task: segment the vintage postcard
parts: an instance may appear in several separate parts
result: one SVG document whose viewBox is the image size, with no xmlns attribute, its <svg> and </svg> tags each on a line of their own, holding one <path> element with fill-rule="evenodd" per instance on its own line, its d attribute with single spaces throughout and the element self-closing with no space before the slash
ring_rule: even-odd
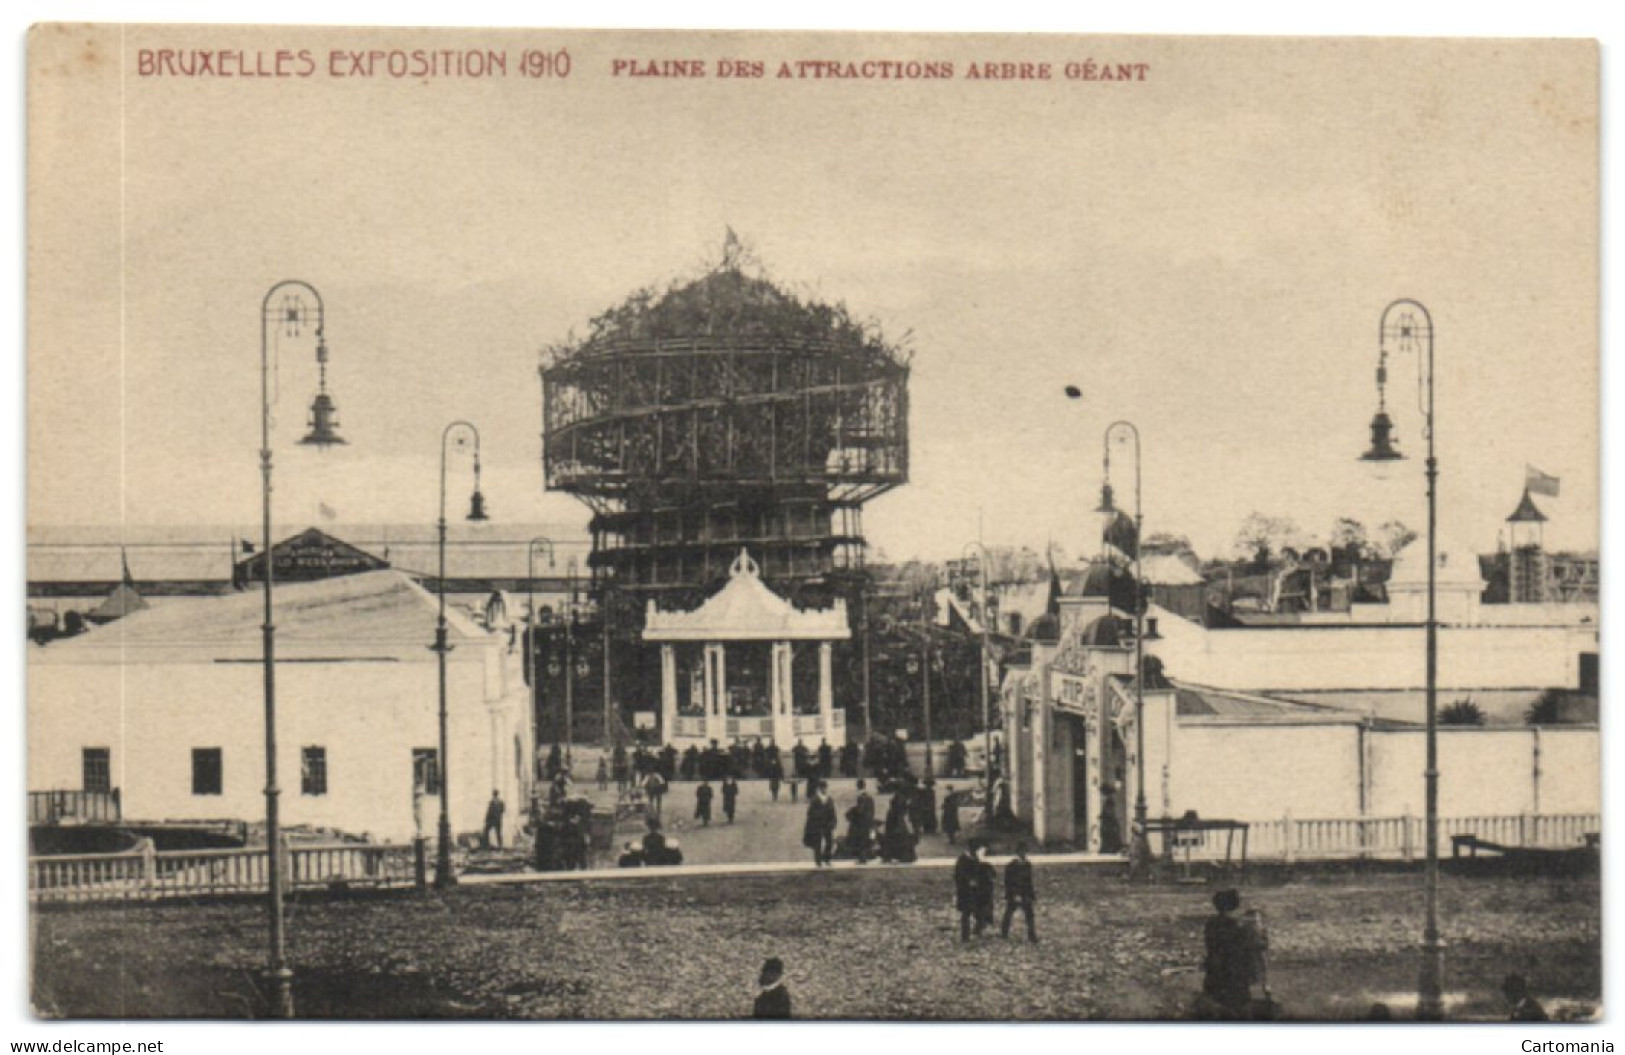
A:
<svg viewBox="0 0 1625 1055">
<path fill-rule="evenodd" d="M 1599 47 L 1592 41 L 626 31 L 39 24 L 27 40 L 27 997 L 38 1019 L 1134 1021 L 1595 1021 L 1602 1013 L 1599 577 Z"/>
</svg>

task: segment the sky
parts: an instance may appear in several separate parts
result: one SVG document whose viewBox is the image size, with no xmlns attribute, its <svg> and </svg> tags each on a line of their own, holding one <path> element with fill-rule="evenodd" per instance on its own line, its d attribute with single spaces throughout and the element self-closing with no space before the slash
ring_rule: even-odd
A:
<svg viewBox="0 0 1625 1055">
<path fill-rule="evenodd" d="M 587 525 L 586 507 L 543 486 L 538 355 L 638 288 L 695 278 L 720 258 L 726 230 L 736 230 L 775 282 L 872 319 L 911 347 L 911 482 L 865 510 L 870 544 L 886 558 L 955 556 L 967 541 L 1093 550 L 1104 426 L 1121 417 L 1140 428 L 1145 530 L 1186 534 L 1204 555 L 1226 555 L 1246 514 L 1283 515 L 1322 539 L 1337 516 L 1425 523 L 1416 360 L 1393 361 L 1388 401 L 1407 460 L 1383 481 L 1355 460 L 1368 444 L 1380 313 L 1399 296 L 1422 300 L 1434 317 L 1441 538 L 1493 550 L 1530 464 L 1563 480 L 1560 499 L 1544 499 L 1549 547 L 1595 548 L 1598 528 L 1597 54 L 1585 43 L 1137 38 L 615 37 L 582 32 L 133 28 L 96 34 L 43 30 L 33 41 L 28 520 L 34 523 L 253 523 L 259 514 L 259 301 L 285 277 L 310 281 L 325 298 L 330 386 L 349 445 L 325 453 L 295 446 L 317 378 L 308 341 L 277 347 L 276 519 L 315 521 L 321 504 L 348 522 L 433 521 L 442 426 L 463 417 L 481 429 L 485 494 L 499 520 Z M 569 49 L 568 79 L 331 77 L 329 49 Z M 1052 62 L 1049 82 L 778 80 L 777 63 L 812 58 Z M 140 76 L 142 49 L 311 50 L 322 69 L 306 80 Z M 770 75 L 758 81 L 614 77 L 615 58 L 761 59 Z M 1146 80 L 1112 84 L 1066 80 L 1066 62 L 1147 62 Z M 1133 455 L 1117 446 L 1113 482 L 1130 502 Z"/>
</svg>

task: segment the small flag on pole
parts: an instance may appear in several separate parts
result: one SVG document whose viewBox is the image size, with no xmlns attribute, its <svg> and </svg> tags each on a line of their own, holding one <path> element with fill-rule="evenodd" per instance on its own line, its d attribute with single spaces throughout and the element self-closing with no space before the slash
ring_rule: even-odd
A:
<svg viewBox="0 0 1625 1055">
<path fill-rule="evenodd" d="M 324 520 L 333 521 L 337 519 L 337 514 L 335 510 L 324 502 L 318 501 L 318 510 L 320 515 Z"/>
<path fill-rule="evenodd" d="M 122 581 L 123 585 L 134 588 L 135 584 L 128 564 L 127 553 L 121 545 L 121 561 Z"/>
<path fill-rule="evenodd" d="M 1547 474 L 1532 466 L 1526 464 L 1526 488 L 1532 493 L 1555 498 L 1559 496 L 1560 486 L 1560 478 Z"/>
</svg>

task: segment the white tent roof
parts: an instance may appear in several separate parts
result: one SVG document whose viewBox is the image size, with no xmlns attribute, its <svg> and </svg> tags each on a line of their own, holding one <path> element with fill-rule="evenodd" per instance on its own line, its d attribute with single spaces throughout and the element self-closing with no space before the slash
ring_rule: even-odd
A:
<svg viewBox="0 0 1625 1055">
<path fill-rule="evenodd" d="M 438 599 L 398 571 L 384 570 L 277 586 L 273 597 L 277 644 L 292 651 L 331 648 L 366 643 L 405 645 L 427 654 L 426 646 L 434 639 Z M 61 655 L 106 648 L 213 646 L 258 646 L 265 611 L 262 591 L 255 589 L 225 596 L 175 602 L 142 610 L 76 637 L 53 643 L 47 651 Z M 484 641 L 491 635 L 450 605 L 445 612 L 450 639 L 454 641 Z"/>
</svg>

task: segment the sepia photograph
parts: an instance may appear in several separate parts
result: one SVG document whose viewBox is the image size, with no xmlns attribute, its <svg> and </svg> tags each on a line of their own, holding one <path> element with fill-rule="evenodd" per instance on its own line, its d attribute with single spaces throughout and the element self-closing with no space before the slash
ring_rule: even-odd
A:
<svg viewBox="0 0 1625 1055">
<path fill-rule="evenodd" d="M 1248 1023 L 1261 1032 L 1296 1023 L 1579 1023 L 1554 1035 L 1595 1044 L 1604 1012 L 1601 683 L 1601 49 L 1594 39 L 470 28 L 41 22 L 26 33 L 26 609 L 21 728 L 28 852 L 18 1000 L 35 1022 L 219 1021 Z"/>
</svg>

